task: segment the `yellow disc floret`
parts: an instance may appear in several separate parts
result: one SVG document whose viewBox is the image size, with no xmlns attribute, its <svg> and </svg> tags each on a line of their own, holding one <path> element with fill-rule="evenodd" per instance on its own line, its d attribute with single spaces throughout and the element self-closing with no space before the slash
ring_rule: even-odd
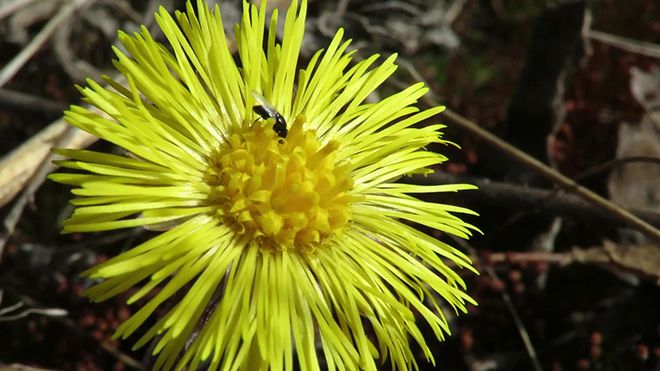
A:
<svg viewBox="0 0 660 371">
<path fill-rule="evenodd" d="M 205 180 L 210 185 L 209 202 L 217 207 L 216 212 L 218 217 L 238 233 L 246 235 L 267 249 L 278 250 L 295 248 L 302 251 L 316 248 L 328 237 L 340 230 L 349 220 L 349 204 L 356 199 L 348 193 L 352 185 L 347 164 L 337 164 L 336 152 L 338 142 L 330 141 L 324 145 L 318 140 L 315 131 L 303 130 L 303 120 L 300 116 L 294 121 L 285 139 L 279 138 L 272 127 L 273 120 L 260 120 L 237 129 L 211 157 Z"/>
</svg>

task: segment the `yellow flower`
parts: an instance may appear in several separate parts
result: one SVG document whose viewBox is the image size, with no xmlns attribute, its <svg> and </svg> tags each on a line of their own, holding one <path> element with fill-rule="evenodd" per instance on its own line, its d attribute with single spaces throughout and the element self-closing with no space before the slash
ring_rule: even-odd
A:
<svg viewBox="0 0 660 371">
<path fill-rule="evenodd" d="M 430 172 L 429 168 L 447 160 L 444 156 L 424 150 L 430 143 L 442 143 L 440 125 L 413 126 L 442 112 L 442 107 L 419 111 L 414 104 L 428 90 L 420 83 L 373 104 L 364 100 L 395 71 L 395 55 L 376 65 L 377 55 L 354 64 L 340 29 L 326 50 L 317 52 L 303 70 L 296 67 L 305 27 L 306 2 L 293 1 L 288 11 L 281 43 L 276 40 L 276 12 L 267 25 L 265 1 L 258 7 L 244 3 L 242 21 L 236 28 L 238 64 L 229 50 L 218 7 L 210 11 L 202 1 L 175 15 L 176 21 L 161 7 L 156 18 L 170 45 L 157 44 L 145 28 L 133 35 L 118 33 L 127 54 L 116 48 L 116 68 L 126 77 L 127 87 L 107 78 L 110 89 L 91 81 L 81 91 L 87 102 L 103 110 L 104 116 L 74 105 L 65 115 L 69 123 L 125 149 L 127 156 L 83 150 L 58 150 L 66 159 L 58 164 L 82 172 L 53 174 L 51 179 L 73 185 L 75 212 L 64 224 L 64 233 L 98 231 L 140 226 L 169 227 L 167 231 L 85 272 L 101 282 L 86 292 L 95 301 L 102 301 L 133 287 L 140 287 L 127 302 L 142 302 L 139 310 L 118 328 L 116 336 L 126 338 L 147 322 L 151 326 L 136 343 L 136 348 L 154 340 L 155 368 L 194 368 L 205 361 L 211 368 L 257 370 L 316 370 L 325 362 L 329 369 L 376 369 L 380 363 L 402 370 L 418 367 L 408 341 L 417 341 L 428 360 L 434 360 L 415 319 L 424 319 L 439 340 L 450 332 L 438 300 L 442 297 L 453 310 L 464 312 L 466 303 L 475 303 L 465 292 L 464 282 L 452 268 L 474 269 L 467 255 L 417 230 L 412 223 L 466 238 L 474 228 L 451 213 L 473 213 L 465 208 L 420 201 L 413 194 L 471 189 L 468 185 L 421 186 L 398 182 L 405 175 Z M 169 308 L 162 317 L 149 321 L 158 308 Z"/>
</svg>

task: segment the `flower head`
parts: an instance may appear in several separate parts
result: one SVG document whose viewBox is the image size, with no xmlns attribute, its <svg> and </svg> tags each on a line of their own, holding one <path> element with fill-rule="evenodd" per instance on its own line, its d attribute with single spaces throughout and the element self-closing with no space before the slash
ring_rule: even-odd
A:
<svg viewBox="0 0 660 371">
<path fill-rule="evenodd" d="M 417 366 L 408 341 L 417 341 L 427 358 L 433 359 L 415 317 L 423 318 L 440 340 L 450 331 L 438 301 L 440 297 L 457 312 L 473 301 L 464 291 L 464 282 L 450 266 L 473 270 L 469 258 L 456 249 L 417 230 L 411 222 L 466 238 L 474 228 L 451 213 L 473 213 L 463 208 L 421 201 L 414 194 L 471 189 L 468 185 L 423 186 L 397 182 L 404 175 L 430 172 L 429 167 L 445 162 L 445 156 L 424 150 L 430 143 L 442 143 L 440 125 L 413 126 L 442 112 L 442 106 L 421 111 L 414 106 L 427 89 L 419 83 L 373 104 L 364 100 L 395 71 L 395 55 L 376 65 L 377 55 L 354 64 L 341 29 L 324 51 L 318 51 L 302 70 L 297 67 L 305 25 L 306 2 L 293 1 L 287 13 L 282 42 L 276 41 L 276 11 L 267 25 L 265 1 L 258 7 L 244 3 L 242 21 L 236 28 L 238 63 L 228 47 L 218 6 L 211 10 L 201 1 L 173 17 L 161 7 L 156 17 L 169 45 L 156 43 L 145 27 L 133 35 L 118 33 L 127 54 L 117 49 L 115 66 L 127 80 L 126 86 L 107 78 L 108 88 L 90 80 L 81 91 L 87 102 L 99 108 L 105 116 L 75 105 L 65 115 L 69 123 L 124 148 L 126 156 L 82 150 L 58 150 L 70 160 L 58 161 L 61 166 L 83 172 L 53 174 L 51 179 L 73 185 L 75 212 L 64 224 L 64 232 L 88 232 L 140 226 L 170 227 L 157 236 L 85 272 L 101 282 L 87 291 L 87 296 L 99 302 L 133 287 L 139 288 L 127 302 L 141 302 L 141 308 L 118 328 L 116 336 L 125 338 L 150 323 L 134 347 L 154 341 L 155 368 L 194 368 L 203 361 L 212 369 L 318 369 L 321 357 L 330 369 L 374 369 L 385 361 L 400 370 Z M 155 321 L 147 321 L 158 308 L 166 313 Z"/>
</svg>

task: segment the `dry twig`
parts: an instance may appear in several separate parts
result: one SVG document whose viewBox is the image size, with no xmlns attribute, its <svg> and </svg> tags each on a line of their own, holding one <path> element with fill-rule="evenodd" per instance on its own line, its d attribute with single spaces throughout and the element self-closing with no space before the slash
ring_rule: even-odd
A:
<svg viewBox="0 0 660 371">
<path fill-rule="evenodd" d="M 84 148 L 98 139 L 97 138 L 76 128 L 68 126 L 61 118 L 5 157 L 0 163 L 0 188 L 2 192 L 0 196 L 0 205 L 9 201 L 28 184 L 20 198 L 15 203 L 6 217 L 3 224 L 3 229 L 0 233 L 0 262 L 5 245 L 17 224 L 24 208 L 37 190 L 45 180 L 46 175 L 56 168 L 51 162 L 54 155 L 50 154 L 50 150 L 56 146 L 63 146 L 71 148 Z"/>
<path fill-rule="evenodd" d="M 53 156 L 49 153 L 53 147 L 80 148 L 85 148 L 99 139 L 78 129 L 68 126 L 63 118 L 57 120 L 19 147 L 0 160 L 0 208 L 16 196 L 28 184 L 23 193 L 13 206 L 3 223 L 3 228 L 0 232 L 0 262 L 4 247 L 18 222 L 24 208 L 45 179 L 46 175 L 56 168 L 51 162 Z M 71 14 L 77 8 L 93 0 L 75 0 L 70 4 L 67 14 Z M 145 24 L 152 23 L 153 15 L 149 10 L 145 16 Z M 123 83 L 124 78 L 117 76 L 111 77 L 119 83 Z M 149 6 L 155 6 L 156 2 L 152 1 Z M 49 24 L 54 23 L 54 18 Z M 63 14 L 64 10 L 57 14 Z M 43 29 L 40 34 L 44 33 Z"/>
<path fill-rule="evenodd" d="M 52 123 L 44 129 L 15 149 L 0 160 L 0 207 L 5 205 L 19 193 L 33 176 L 37 170 L 39 165 L 43 163 L 51 150 L 60 139 L 59 139 L 67 130 L 68 126 L 62 117 Z M 71 148 L 84 148 L 94 142 L 97 138 L 77 129 L 67 143 L 61 145 Z"/>
<path fill-rule="evenodd" d="M 15 12 L 20 9 L 31 5 L 31 4 L 37 0 L 15 0 L 10 2 L 6 2 L 0 6 L 0 20 Z"/>
<path fill-rule="evenodd" d="M 61 24 L 69 19 L 76 10 L 91 3 L 94 0 L 73 0 L 61 9 L 40 31 L 25 48 L 8 63 L 0 72 L 0 87 L 4 86 L 26 63 L 50 37 Z"/>
<path fill-rule="evenodd" d="M 12 106 L 36 111 L 49 112 L 61 112 L 67 108 L 65 104 L 41 97 L 25 93 L 0 88 L 0 102 Z"/>
<path fill-rule="evenodd" d="M 597 207 L 602 211 L 610 214 L 616 217 L 621 221 L 656 241 L 660 243 L 660 230 L 639 218 L 627 210 L 617 205 L 584 187 L 538 160 L 532 157 L 489 132 L 483 129 L 473 122 L 448 109 L 443 112 L 443 116 L 450 122 L 467 132 L 474 135 L 487 144 L 498 150 L 517 162 L 547 179 L 566 191 L 577 195 Z M 435 106 L 440 105 L 435 100 L 427 95 L 425 98 L 428 103 Z"/>
<path fill-rule="evenodd" d="M 660 251 L 654 244 L 646 244 L 631 246 L 622 246 L 606 240 L 602 246 L 594 246 L 586 248 L 574 247 L 571 251 L 563 252 L 496 252 L 487 254 L 486 259 L 491 264 L 512 264 L 547 263 L 562 266 L 573 264 L 590 264 L 613 268 L 651 280 L 660 285 Z"/>
<path fill-rule="evenodd" d="M 119 349 L 107 341 L 103 340 L 98 340 L 94 339 L 100 343 L 101 348 L 117 359 L 121 361 L 130 368 L 138 370 L 142 370 L 143 368 L 141 363 Z M 78 323 L 67 317 L 59 317 L 51 317 L 52 320 L 61 323 L 65 326 L 85 334 L 87 336 L 91 336 L 82 329 Z M 22 301 L 28 305 L 34 307 L 35 307 L 40 305 L 33 299 L 24 295 L 19 295 Z"/>
<path fill-rule="evenodd" d="M 59 317 L 67 315 L 67 311 L 62 309 L 56 308 L 30 308 L 22 309 L 20 312 L 12 314 L 12 312 L 16 311 L 24 307 L 24 303 L 19 301 L 15 304 L 11 306 L 4 308 L 0 308 L 0 322 L 6 322 L 15 321 L 26 317 L 31 314 L 35 314 L 44 316 L 49 317 Z"/>
<path fill-rule="evenodd" d="M 535 348 L 532 343 L 529 334 L 522 321 L 514 304 L 506 290 L 502 290 L 501 293 L 502 298 L 516 326 L 518 332 L 535 371 L 543 371 L 537 355 Z M 464 248 L 469 254 L 473 260 L 477 260 L 478 256 L 475 248 L 466 241 L 459 238 L 452 238 L 456 243 Z M 491 265 L 485 264 L 481 267 L 493 281 L 501 281 Z"/>
<path fill-rule="evenodd" d="M 483 142 L 515 161 L 552 182 L 558 187 L 583 199 L 597 208 L 602 212 L 609 214 L 657 242 L 660 242 L 660 230 L 636 216 L 629 211 L 604 198 L 590 190 L 580 185 L 571 179 L 498 137 L 461 115 L 446 108 L 441 115 L 451 123 L 455 125 L 460 129 L 473 135 Z M 424 82 L 430 86 L 410 63 L 403 65 L 416 80 Z M 427 94 L 422 98 L 428 105 L 439 106 L 440 104 L 432 94 Z"/>
<path fill-rule="evenodd" d="M 596 206 L 575 195 L 557 191 L 530 187 L 501 182 L 496 182 L 484 179 L 469 177 L 459 177 L 444 173 L 437 172 L 426 176 L 414 176 L 410 179 L 417 184 L 439 184 L 466 183 L 475 185 L 479 188 L 479 192 L 461 192 L 461 197 L 479 204 L 487 204 L 514 210 L 524 210 L 530 213 L 538 213 L 565 216 L 575 219 L 585 219 L 598 222 L 619 223 L 620 219 L 610 213 L 604 213 Z M 660 227 L 660 214 L 647 210 L 630 209 L 633 214 L 654 226 Z M 437 196 L 428 195 L 429 199 Z"/>
<path fill-rule="evenodd" d="M 587 37 L 605 44 L 613 46 L 626 51 L 651 57 L 660 59 L 660 45 L 642 41 L 627 38 L 609 34 L 601 31 L 589 30 L 586 34 Z"/>
</svg>

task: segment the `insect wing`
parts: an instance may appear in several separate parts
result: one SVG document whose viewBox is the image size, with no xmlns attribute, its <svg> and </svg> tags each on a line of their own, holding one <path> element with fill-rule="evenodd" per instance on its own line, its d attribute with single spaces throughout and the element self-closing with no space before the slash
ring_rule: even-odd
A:
<svg viewBox="0 0 660 371">
<path fill-rule="evenodd" d="M 277 111 L 275 107 L 270 104 L 267 99 L 257 92 L 253 90 L 251 93 L 257 103 L 253 106 L 253 111 L 263 119 L 265 120 L 273 118 L 275 122 L 273 126 L 273 130 L 277 133 L 280 138 L 286 138 L 288 131 L 286 122 L 283 116 Z"/>
<path fill-rule="evenodd" d="M 278 113 L 275 107 L 267 101 L 267 99 L 257 92 L 253 90 L 251 93 L 257 103 L 253 106 L 253 111 L 264 119 L 272 118 L 276 118 Z"/>
</svg>

